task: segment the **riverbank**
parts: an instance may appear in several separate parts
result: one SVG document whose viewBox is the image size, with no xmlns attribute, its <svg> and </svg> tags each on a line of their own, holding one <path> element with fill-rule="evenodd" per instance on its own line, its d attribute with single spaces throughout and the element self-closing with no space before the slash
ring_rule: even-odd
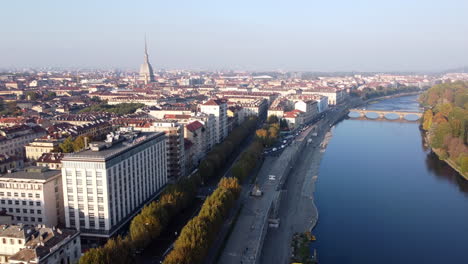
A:
<svg viewBox="0 0 468 264">
<path fill-rule="evenodd" d="M 316 183 L 318 179 L 319 168 L 328 142 L 331 138 L 331 130 L 334 124 L 343 118 L 347 113 L 347 105 L 342 105 L 327 114 L 327 118 L 320 121 L 315 125 L 317 136 L 311 136 L 313 132 L 306 130 L 303 138 L 310 138 L 312 141 L 306 140 L 304 146 L 296 150 L 298 157 L 289 171 L 286 176 L 286 181 L 281 190 L 282 194 L 277 215 L 280 225 L 276 228 L 269 228 L 263 245 L 260 263 L 290 263 L 292 251 L 291 247 L 285 246 L 285 243 L 289 245 L 294 233 L 299 233 L 310 232 L 314 229 L 318 222 L 319 216 L 319 211 L 316 205 L 315 200 Z"/>
<path fill-rule="evenodd" d="M 424 143 L 439 159 L 440 160 L 444 162 L 448 165 L 454 170 L 463 178 L 468 181 L 468 172 L 464 173 L 462 171 L 460 167 L 454 161 L 449 158 L 443 159 L 441 159 L 441 154 L 440 150 L 430 147 L 427 132 L 423 131 L 422 131 L 424 134 L 423 138 L 424 142 Z"/>
</svg>

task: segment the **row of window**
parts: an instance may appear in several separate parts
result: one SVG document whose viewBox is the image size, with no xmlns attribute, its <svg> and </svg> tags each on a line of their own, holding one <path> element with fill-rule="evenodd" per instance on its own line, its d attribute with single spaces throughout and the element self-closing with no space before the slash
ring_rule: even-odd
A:
<svg viewBox="0 0 468 264">
<path fill-rule="evenodd" d="M 40 206 L 41 206 L 41 202 L 39 201 L 33 202 L 35 201 L 29 201 L 12 200 L 7 200 L 1 199 L 0 202 L 0 204 L 18 205 L 22 204 L 21 205 L 25 206 L 29 204 L 29 206 L 35 206 L 33 205 Z"/>
<path fill-rule="evenodd" d="M 7 211 L 13 213 L 13 212 L 20 213 L 21 213 L 21 209 L 19 208 L 2 208 L 2 210 Z M 29 209 L 29 213 L 31 214 L 35 214 L 36 211 L 37 213 L 38 214 L 42 214 L 42 210 L 39 210 Z M 28 213 L 28 209 L 22 209 L 22 212 L 26 214 Z"/>
<path fill-rule="evenodd" d="M 88 211 L 94 211 L 94 205 L 92 204 L 88 204 Z M 69 203 L 69 211 L 72 212 L 75 208 L 74 209 L 74 204 Z M 99 203 L 98 207 L 98 211 L 104 211 L 104 205 L 100 205 Z M 82 204 L 78 204 L 78 210 L 84 210 L 84 205 Z"/>
<path fill-rule="evenodd" d="M 80 228 L 86 228 L 86 224 L 85 220 L 81 219 L 80 221 L 79 219 L 79 224 Z M 72 227 L 76 227 L 76 223 L 74 218 L 70 218 L 70 226 Z M 89 220 L 89 226 L 92 228 L 96 227 L 96 221 Z M 105 228 L 105 221 L 98 221 L 98 227 L 101 228 Z"/>
<path fill-rule="evenodd" d="M 85 218 L 85 214 L 84 211 L 78 211 L 78 214 L 80 219 Z M 104 213 L 99 212 L 98 215 L 99 220 L 104 220 L 105 216 Z M 75 217 L 75 211 L 73 210 L 69 212 L 70 219 Z M 88 217 L 93 218 L 95 217 L 95 213 L 93 212 L 88 212 Z"/>
<path fill-rule="evenodd" d="M 8 244 L 8 241 L 10 245 L 14 245 L 15 243 L 15 239 L 12 239 L 2 238 L 2 244 Z M 18 239 L 17 242 L 17 244 L 22 245 L 23 245 L 23 241 L 22 239 Z"/>
<path fill-rule="evenodd" d="M 13 196 L 11 192 L 6 192 L 6 197 L 20 197 L 21 196 L 22 198 L 26 198 L 26 195 L 29 198 L 33 198 L 33 196 L 36 198 L 41 198 L 40 192 L 33 195 L 34 194 L 32 193 L 19 193 L 15 192 L 14 191 Z M 0 192 L 0 197 L 5 197 L 5 192 Z"/>
<path fill-rule="evenodd" d="M 85 173 L 87 180 L 92 179 L 93 175 L 93 171 L 86 170 Z M 76 170 L 75 174 L 77 179 L 81 178 L 83 175 L 82 171 L 78 170 Z M 98 180 L 102 179 L 103 174 L 102 173 L 101 171 L 96 171 L 96 177 Z M 66 170 L 66 176 L 67 178 L 71 178 L 72 176 L 72 171 L 70 170 Z"/>
<path fill-rule="evenodd" d="M 16 217 L 16 221 L 18 221 L 33 222 L 42 223 L 43 219 L 41 218 L 29 217 L 23 216 L 25 217 L 17 216 Z"/>
<path fill-rule="evenodd" d="M 79 195 L 77 196 L 77 200 L 78 202 L 82 202 L 84 201 L 84 197 Z M 68 201 L 70 202 L 74 202 L 74 196 L 72 195 L 68 195 Z M 104 202 L 104 198 L 102 197 L 97 197 L 97 201 L 98 203 L 102 203 Z M 88 197 L 87 201 L 90 202 L 94 202 L 94 200 L 93 196 L 88 196 Z"/>
<path fill-rule="evenodd" d="M 98 194 L 103 194 L 103 190 L 101 186 L 102 186 L 102 180 L 99 186 L 98 184 L 97 193 Z M 83 188 L 81 187 L 77 187 L 76 190 L 78 194 L 82 194 L 83 192 Z M 67 187 L 67 193 L 69 194 L 74 192 L 74 191 L 73 187 Z M 92 188 L 86 188 L 88 194 L 90 194 L 94 193 L 94 189 Z M 77 184 L 80 185 L 82 184 Z"/>
</svg>

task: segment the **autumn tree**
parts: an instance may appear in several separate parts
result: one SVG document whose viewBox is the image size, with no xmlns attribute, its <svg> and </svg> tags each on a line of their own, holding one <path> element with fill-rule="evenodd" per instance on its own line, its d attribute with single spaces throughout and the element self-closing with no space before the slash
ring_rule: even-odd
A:
<svg viewBox="0 0 468 264">
<path fill-rule="evenodd" d="M 59 148 L 60 148 L 62 152 L 66 153 L 70 153 L 74 151 L 74 146 L 72 137 L 70 136 L 71 137 L 67 137 L 63 142 L 59 144 Z"/>
<path fill-rule="evenodd" d="M 433 113 L 431 109 L 425 111 L 423 118 L 423 129 L 427 131 L 428 130 L 430 129 L 432 125 Z"/>
<path fill-rule="evenodd" d="M 168 264 L 195 264 L 202 263 L 216 237 L 217 232 L 221 229 L 224 220 L 232 206 L 240 190 L 240 186 L 236 178 L 223 178 L 218 185 L 218 187 L 205 201 L 198 215 L 191 220 L 185 225 L 176 241 L 175 241 L 173 250 L 166 256 L 163 263 Z"/>
<path fill-rule="evenodd" d="M 83 150 L 85 147 L 85 137 L 81 135 L 80 134 L 73 142 L 73 151 L 77 152 Z"/>
</svg>

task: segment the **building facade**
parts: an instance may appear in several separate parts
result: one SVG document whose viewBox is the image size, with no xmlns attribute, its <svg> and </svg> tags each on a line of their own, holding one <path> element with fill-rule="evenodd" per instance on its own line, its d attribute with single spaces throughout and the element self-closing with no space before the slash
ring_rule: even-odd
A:
<svg viewBox="0 0 468 264">
<path fill-rule="evenodd" d="M 341 104 L 346 98 L 346 91 L 342 89 L 333 88 L 329 88 L 327 89 L 318 89 L 304 90 L 303 89 L 302 94 L 307 95 L 319 95 L 326 96 L 328 100 L 328 105 L 334 105 Z"/>
<path fill-rule="evenodd" d="M 146 203 L 150 202 L 167 182 L 166 137 L 164 133 L 129 133 L 125 134 L 112 134 L 108 136 L 105 142 L 95 142 L 90 144 L 90 149 L 67 155 L 62 160 L 62 172 L 66 228 L 75 228 L 81 231 L 83 236 L 92 239 L 109 238 L 130 220 Z"/>
<path fill-rule="evenodd" d="M 181 177 L 185 176 L 185 160 L 184 137 L 184 126 L 176 121 L 166 120 L 160 120 L 152 123 L 152 125 L 146 128 L 142 128 L 142 131 L 149 132 L 164 132 L 166 135 L 166 144 L 167 166 L 168 173 L 167 174 L 168 179 L 175 181 Z"/>
<path fill-rule="evenodd" d="M 39 159 L 42 155 L 42 154 L 47 153 L 54 151 L 54 149 L 58 149 L 59 143 L 59 141 L 54 139 L 49 140 L 45 139 L 37 139 L 32 142 L 26 145 L 25 148 L 26 154 L 26 158 L 29 160 L 35 160 Z"/>
<path fill-rule="evenodd" d="M 216 129 L 215 134 L 215 142 L 218 143 L 222 142 L 226 138 L 228 134 L 227 123 L 227 104 L 226 100 L 220 99 L 211 99 L 206 102 L 200 105 L 200 110 L 202 113 L 211 114 L 215 116 L 215 125 Z"/>
<path fill-rule="evenodd" d="M 46 131 L 42 128 L 38 126 L 19 125 L 17 126 L 0 128 L 0 154 L 5 154 L 20 157 L 25 157 L 25 145 L 31 142 L 35 139 L 46 135 Z"/>
<path fill-rule="evenodd" d="M 184 133 L 184 137 L 188 140 L 193 143 L 193 155 L 192 160 L 188 161 L 195 165 L 197 165 L 205 155 L 206 147 L 206 138 L 205 134 L 206 130 L 202 123 L 198 121 L 193 121 L 185 126 Z"/>
<path fill-rule="evenodd" d="M 63 205 L 62 180 L 60 171 L 56 170 L 52 170 L 42 167 L 29 167 L 22 171 L 20 171 L 6 174 L 0 177 L 0 207 L 13 217 L 13 224 L 24 224 L 33 225 L 44 224 L 48 226 L 56 226 L 63 223 Z"/>
<path fill-rule="evenodd" d="M 295 109 L 303 112 L 304 120 L 305 123 L 310 122 L 318 113 L 318 109 L 317 102 L 314 100 L 300 100 L 295 103 Z"/>
</svg>

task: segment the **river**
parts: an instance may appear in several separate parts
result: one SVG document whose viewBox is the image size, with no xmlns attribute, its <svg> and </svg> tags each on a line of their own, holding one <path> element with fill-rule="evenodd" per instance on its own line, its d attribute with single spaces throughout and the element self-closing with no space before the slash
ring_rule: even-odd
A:
<svg viewBox="0 0 468 264">
<path fill-rule="evenodd" d="M 332 131 L 333 136 L 329 143 L 320 165 L 319 175 L 316 187 L 315 200 L 319 213 L 319 221 L 313 232 L 318 239 L 311 246 L 317 249 L 319 263 L 360 264 L 431 263 L 464 264 L 468 263 L 468 182 L 424 148 L 418 122 L 405 122 L 346 119 L 335 126 Z M 407 96 L 382 101 L 368 106 L 368 109 L 418 111 L 417 96 Z"/>
</svg>

